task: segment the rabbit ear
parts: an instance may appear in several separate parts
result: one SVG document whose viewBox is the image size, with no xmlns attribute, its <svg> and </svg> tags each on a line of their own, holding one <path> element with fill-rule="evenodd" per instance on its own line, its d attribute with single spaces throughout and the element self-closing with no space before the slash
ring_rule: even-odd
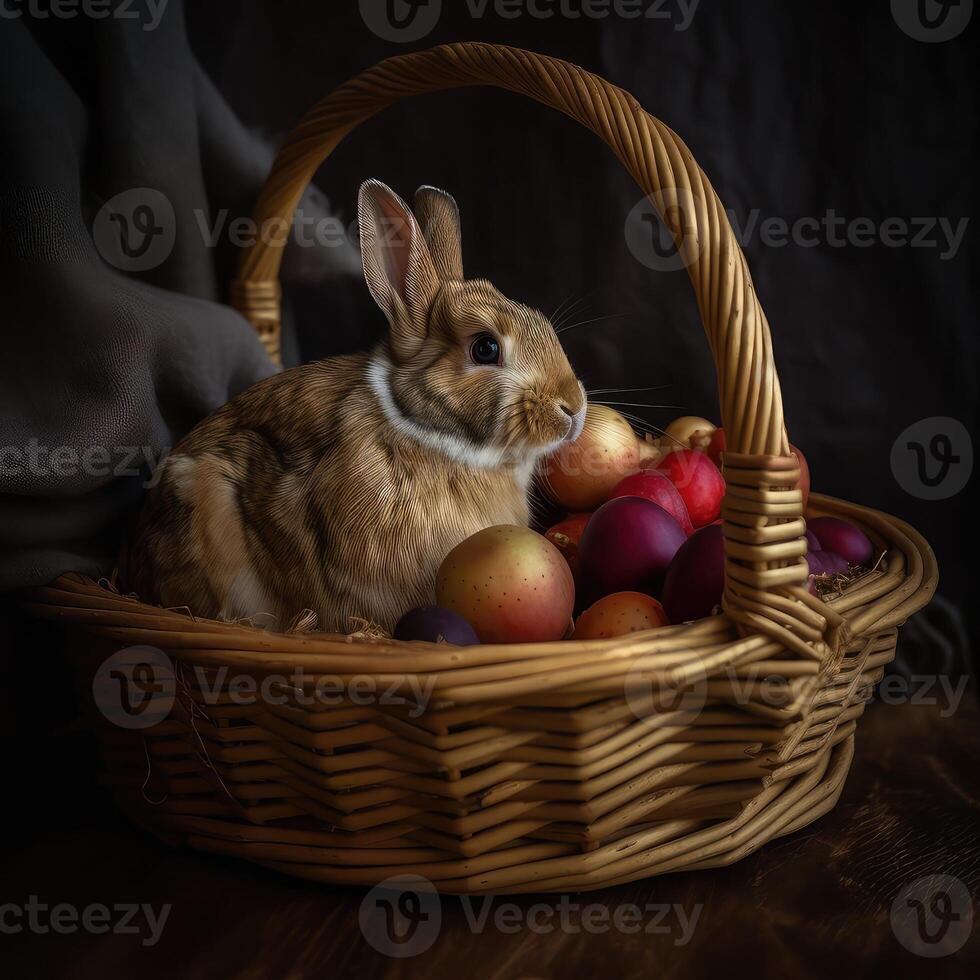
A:
<svg viewBox="0 0 980 980">
<path fill-rule="evenodd" d="M 424 184 L 416 192 L 414 198 L 414 210 L 425 236 L 438 275 L 441 280 L 460 280 L 464 278 L 461 250 L 461 236 L 459 210 L 455 199 L 446 191 Z"/>
<path fill-rule="evenodd" d="M 394 345 L 404 353 L 411 353 L 426 335 L 429 308 L 439 288 L 438 279 L 427 244 L 419 226 L 405 202 L 386 185 L 376 180 L 369 180 L 360 186 L 358 198 L 358 215 L 361 255 L 365 280 L 374 299 L 388 319 Z"/>
</svg>

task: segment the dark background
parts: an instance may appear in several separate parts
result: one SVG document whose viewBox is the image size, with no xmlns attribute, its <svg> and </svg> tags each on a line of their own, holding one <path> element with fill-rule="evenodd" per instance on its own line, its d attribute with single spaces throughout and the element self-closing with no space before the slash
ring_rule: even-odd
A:
<svg viewBox="0 0 980 980">
<path fill-rule="evenodd" d="M 941 247 L 765 245 L 756 232 L 744 244 L 758 294 L 770 320 L 791 439 L 809 458 L 815 489 L 899 515 L 925 534 L 938 555 L 941 579 L 937 599 L 901 633 L 900 669 L 960 677 L 977 645 L 971 484 L 952 498 L 932 503 L 906 491 L 892 473 L 889 454 L 898 435 L 918 420 L 947 415 L 977 433 L 977 263 L 975 234 L 977 117 L 976 21 L 954 40 L 934 45 L 912 39 L 898 27 L 885 0 L 788 3 L 783 0 L 701 0 L 686 31 L 669 20 L 472 18 L 460 0 L 447 0 L 437 27 L 417 44 L 396 45 L 369 32 L 354 2 L 197 0 L 186 9 L 187 38 L 204 71 L 255 139 L 247 143 L 212 134 L 242 162 L 222 186 L 204 188 L 211 202 L 231 194 L 233 214 L 246 214 L 276 144 L 314 102 L 351 75 L 389 55 L 448 41 L 478 39 L 525 47 L 576 62 L 623 87 L 682 136 L 740 226 L 753 219 L 821 217 L 831 209 L 847 219 L 928 218 L 971 221 L 955 258 L 940 259 Z M 352 134 L 321 171 L 316 182 L 334 210 L 349 222 L 360 181 L 377 176 L 407 197 L 422 182 L 446 187 L 461 203 L 466 270 L 547 311 L 577 299 L 576 320 L 591 321 L 562 334 L 571 359 L 589 386 L 665 387 L 621 398 L 671 407 L 629 407 L 654 426 L 688 413 L 717 418 L 714 373 L 685 273 L 650 271 L 627 248 L 623 227 L 640 194 L 604 146 L 562 116 L 505 93 L 472 89 L 401 103 Z M 123 828 L 93 780 L 93 748 L 77 727 L 57 630 L 29 621 L 14 595 L 0 599 L 4 730 L 14 841 L 27 847 L 18 882 L 66 882 L 83 841 L 97 841 L 72 888 L 87 902 L 116 841 L 157 869 L 149 892 L 141 891 L 141 869 L 118 872 L 141 899 L 180 884 L 194 893 L 197 858 L 177 857 Z M 877 705 L 866 725 L 862 771 L 853 774 L 842 809 L 818 833 L 816 864 L 840 855 L 839 835 L 852 834 L 836 883 L 865 877 L 869 918 L 896 889 L 873 885 L 897 848 L 921 856 L 942 843 L 950 818 L 969 837 L 970 786 L 955 788 L 969 768 L 971 711 L 948 722 L 962 738 L 952 765 L 950 728 L 906 725 Z M 154 176 L 178 189 L 191 182 L 187 159 L 208 156 L 179 128 L 186 68 L 155 38 L 157 57 L 128 67 L 141 83 L 121 92 L 105 82 L 119 68 L 112 43 L 94 43 L 97 25 L 40 23 L 26 25 L 78 98 L 65 116 L 87 122 L 61 134 L 81 162 L 76 180 L 106 196 Z M 0 273 L 5 350 L 0 355 L 0 389 L 30 388 L 40 413 L 82 414 L 60 383 L 66 358 L 53 333 L 72 312 L 56 281 L 45 272 L 7 265 Z M 317 357 L 365 346 L 384 328 L 356 271 L 342 262 L 320 265 L 295 254 L 287 262 L 288 361 Z M 191 242 L 179 255 L 185 267 L 132 277 L 163 303 L 179 295 L 221 303 L 236 255 L 224 239 L 203 261 Z M 793 896 L 806 889 L 786 868 L 778 845 L 760 863 L 711 879 L 735 897 L 723 917 L 741 937 L 755 935 L 735 915 L 749 886 L 760 915 L 793 904 L 774 897 L 781 881 Z M 160 438 L 179 437 L 209 406 L 196 376 L 166 405 L 160 396 Z M 60 105 L 30 102 L 47 82 L 27 69 L 0 92 L 0 108 L 27 104 L 30 128 L 40 130 Z M 852 890 L 822 890 L 792 928 L 811 939 L 815 960 L 837 936 L 810 932 L 831 905 L 850 917 Z M 130 173 L 107 165 L 124 146 L 151 139 L 188 157 L 166 169 L 144 153 Z M 173 103 L 173 119 L 146 108 L 139 131 L 112 125 L 112 108 L 124 98 L 149 105 Z M 154 361 L 156 392 L 174 392 L 159 380 L 193 372 L 185 360 L 165 373 L 163 346 L 145 354 L 141 338 L 129 357 Z M 9 518 L 40 502 L 25 492 L 0 532 L 0 545 L 24 540 L 29 526 Z M 5 130 L 0 185 L 21 164 L 18 132 Z M 46 134 L 36 173 L 56 167 L 65 148 Z M 0 207 L 0 246 L 45 230 L 11 225 Z M 120 524 L 115 503 L 102 519 L 105 554 L 112 554 Z M 46 350 L 46 361 L 19 368 L 26 339 Z M 225 905 L 221 873 L 202 893 L 209 908 Z M 219 329 L 229 346 L 248 325 L 225 314 Z M 64 568 L 89 549 L 66 534 Z M 321 914 L 309 891 L 289 883 L 312 918 Z M 854 957 L 865 943 L 864 927 L 849 918 Z M 245 933 L 264 913 L 262 896 L 242 923 Z M 771 920 L 778 948 L 797 945 L 779 931 L 786 921 Z M 867 802 L 865 788 L 891 793 L 886 806 Z M 67 508 L 72 490 L 43 503 Z M 85 397 L 98 406 L 104 390 L 93 385 Z M 919 838 L 907 847 L 904 827 L 915 824 Z M 0 21 L 0 60 L 6 57 L 6 24 Z M 919 766 L 919 746 L 928 744 L 933 755 Z M 243 383 L 229 368 L 229 391 Z"/>
</svg>

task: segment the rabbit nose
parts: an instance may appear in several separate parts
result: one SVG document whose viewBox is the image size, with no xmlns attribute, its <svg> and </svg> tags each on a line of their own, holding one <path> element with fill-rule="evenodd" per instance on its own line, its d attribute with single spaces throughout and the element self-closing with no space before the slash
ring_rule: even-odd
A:
<svg viewBox="0 0 980 980">
<path fill-rule="evenodd" d="M 566 402 L 560 402 L 559 405 L 562 411 L 569 419 L 569 423 L 568 430 L 565 436 L 565 441 L 575 441 L 581 434 L 584 427 L 585 415 L 585 408 L 584 404 L 580 409 L 574 410 Z"/>
</svg>

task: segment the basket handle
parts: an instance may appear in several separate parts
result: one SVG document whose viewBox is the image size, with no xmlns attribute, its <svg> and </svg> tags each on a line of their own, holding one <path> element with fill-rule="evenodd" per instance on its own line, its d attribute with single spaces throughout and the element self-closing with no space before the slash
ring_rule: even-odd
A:
<svg viewBox="0 0 980 980">
<path fill-rule="evenodd" d="M 278 361 L 281 323 L 278 273 L 284 244 L 300 197 L 321 164 L 353 128 L 405 96 L 477 85 L 492 85 L 527 96 L 570 116 L 604 140 L 636 181 L 672 233 L 691 280 L 717 372 L 722 421 L 726 434 L 725 474 L 728 486 L 723 512 L 726 552 L 724 608 L 743 633 L 763 631 L 804 655 L 827 654 L 819 642 L 829 631 L 827 606 L 802 589 L 807 574 L 798 463 L 789 449 L 768 323 L 757 299 L 745 259 L 718 197 L 684 143 L 667 126 L 644 111 L 633 96 L 597 76 L 564 61 L 505 46 L 466 41 L 389 58 L 335 89 L 308 112 L 284 142 L 252 214 L 259 228 L 278 229 L 277 237 L 261 235 L 241 254 L 231 303 L 253 323 L 271 356 Z"/>
</svg>

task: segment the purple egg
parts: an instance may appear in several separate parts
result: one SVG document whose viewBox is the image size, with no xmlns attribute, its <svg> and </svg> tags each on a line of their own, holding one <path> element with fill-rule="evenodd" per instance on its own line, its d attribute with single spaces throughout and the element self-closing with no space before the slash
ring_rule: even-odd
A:
<svg viewBox="0 0 980 980">
<path fill-rule="evenodd" d="M 679 548 L 667 571 L 662 594 L 662 603 L 671 623 L 676 624 L 709 616 L 714 607 L 720 604 L 724 585 L 725 558 L 723 530 L 721 526 L 709 525 L 698 530 Z"/>
<path fill-rule="evenodd" d="M 808 546 L 808 550 L 811 551 L 822 550 L 822 546 L 816 535 L 807 527 L 806 534 L 806 538 Z"/>
<path fill-rule="evenodd" d="M 403 615 L 395 627 L 393 635 L 396 640 L 411 640 L 431 642 L 445 642 L 453 645 L 462 646 L 478 644 L 479 639 L 471 624 L 463 617 L 454 611 L 435 605 L 426 605 L 411 610 Z"/>
<path fill-rule="evenodd" d="M 848 562 L 839 555 L 833 552 L 824 550 L 815 550 L 808 553 L 806 557 L 811 574 L 820 575 L 836 574 L 847 570 Z"/>
<path fill-rule="evenodd" d="M 849 562 L 863 565 L 869 563 L 873 555 L 873 545 L 869 538 L 855 526 L 845 521 L 830 517 L 820 517 L 810 521 L 808 526 L 819 542 L 820 549 L 836 553 Z"/>
<path fill-rule="evenodd" d="M 645 498 L 627 496 L 613 499 L 604 504 L 593 514 L 582 535 L 579 547 L 582 571 L 588 592 L 596 598 L 619 591 L 651 592 L 660 583 L 663 574 L 687 537 L 677 520 L 662 507 Z"/>
</svg>

